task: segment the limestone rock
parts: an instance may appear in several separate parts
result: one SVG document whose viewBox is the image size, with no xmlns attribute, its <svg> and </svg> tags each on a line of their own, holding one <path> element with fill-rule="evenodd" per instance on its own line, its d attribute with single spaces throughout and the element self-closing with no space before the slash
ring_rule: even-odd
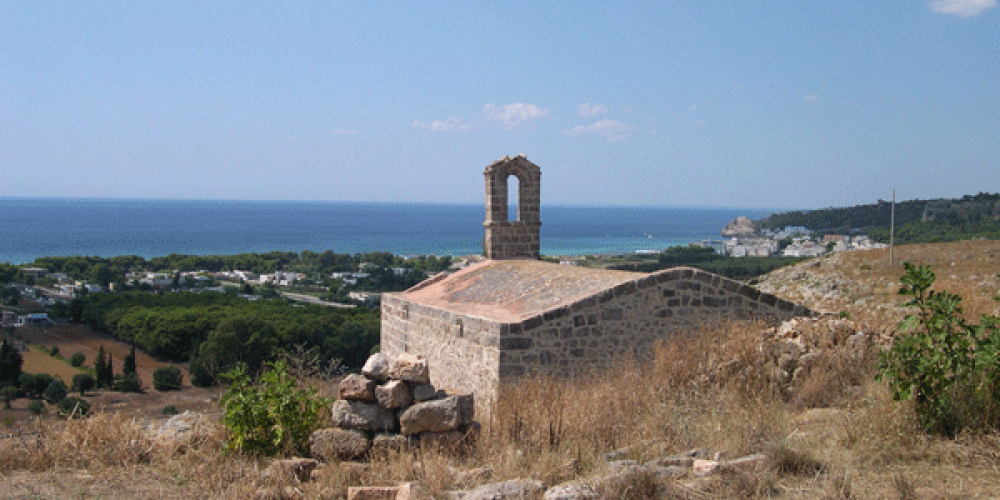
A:
<svg viewBox="0 0 1000 500">
<path fill-rule="evenodd" d="M 553 487 L 547 490 L 543 496 L 543 500 L 587 500 L 600 498 L 596 491 L 588 485 L 576 483 L 570 483 Z"/>
<path fill-rule="evenodd" d="M 343 378 L 338 385 L 338 391 L 340 399 L 369 402 L 376 402 L 376 382 L 362 375 L 356 374 L 350 374 Z"/>
<path fill-rule="evenodd" d="M 465 419 L 471 420 L 469 405 L 470 397 L 453 396 L 443 399 L 418 403 L 405 410 L 400 416 L 400 427 L 402 433 L 408 435 L 429 432 L 444 432 L 456 430 L 463 424 L 468 423 Z"/>
<path fill-rule="evenodd" d="M 312 456 L 324 460 L 331 460 L 358 457 L 369 451 L 371 444 L 367 437 L 363 432 L 356 430 L 331 428 L 316 430 L 310 437 L 310 452 Z"/>
<path fill-rule="evenodd" d="M 738 218 L 731 221 L 721 230 L 721 234 L 726 237 L 741 236 L 752 236 L 755 232 L 755 225 L 754 221 L 744 216 L 739 216 Z"/>
<path fill-rule="evenodd" d="M 382 408 L 376 404 L 357 401 L 341 400 L 334 402 L 331 408 L 331 420 L 334 425 L 340 428 L 379 431 L 393 431 L 397 428 L 394 414 L 389 410 Z"/>
<path fill-rule="evenodd" d="M 270 464 L 264 473 L 265 477 L 276 479 L 294 478 L 302 482 L 310 481 L 312 473 L 318 466 L 319 462 L 313 459 L 299 458 L 291 458 L 289 459 L 276 460 Z"/>
<path fill-rule="evenodd" d="M 391 361 L 389 368 L 389 378 L 396 380 L 402 380 L 407 382 L 426 383 L 430 381 L 428 365 L 426 359 L 422 357 L 403 353 Z"/>
<path fill-rule="evenodd" d="M 430 383 L 421 383 L 413 386 L 412 391 L 413 399 L 418 402 L 428 401 L 429 400 L 438 399 L 444 395 L 439 391 Z"/>
<path fill-rule="evenodd" d="M 720 463 L 715 460 L 703 460 L 699 459 L 693 461 L 692 470 L 696 476 L 701 476 L 713 474 L 719 469 Z"/>
<path fill-rule="evenodd" d="M 393 380 L 375 388 L 375 397 L 381 407 L 388 409 L 396 409 L 403 408 L 410 405 L 413 401 L 413 397 L 409 388 L 405 382 L 397 380 Z"/>
<path fill-rule="evenodd" d="M 389 379 L 389 368 L 391 361 L 389 356 L 380 352 L 369 357 L 362 369 L 362 374 L 367 377 L 380 382 L 384 382 Z"/>
<path fill-rule="evenodd" d="M 648 461 L 643 465 L 647 467 L 690 467 L 693 465 L 694 459 L 685 455 L 672 455 L 658 458 Z"/>
<path fill-rule="evenodd" d="M 729 469 L 736 469 L 744 471 L 750 471 L 762 468 L 768 464 L 768 456 L 761 454 L 754 454 L 726 462 L 725 467 Z"/>
<path fill-rule="evenodd" d="M 348 487 L 348 500 L 396 500 L 398 492 L 398 487 L 375 487 L 368 486 L 364 487 Z"/>
<path fill-rule="evenodd" d="M 401 451 L 411 447 L 411 439 L 407 436 L 396 434 L 380 433 L 375 435 L 372 441 L 371 451 L 374 453 L 384 453 L 390 451 Z"/>
<path fill-rule="evenodd" d="M 541 481 L 524 479 L 517 479 L 485 485 L 470 491 L 466 495 L 462 496 L 462 500 L 519 500 L 536 498 L 544 492 L 545 486 Z"/>
</svg>

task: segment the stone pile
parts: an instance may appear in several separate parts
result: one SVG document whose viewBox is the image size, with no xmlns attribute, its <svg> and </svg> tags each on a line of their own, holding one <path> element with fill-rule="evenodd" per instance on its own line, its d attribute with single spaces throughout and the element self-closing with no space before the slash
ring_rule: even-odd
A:
<svg viewBox="0 0 1000 500">
<path fill-rule="evenodd" d="M 370 357 L 362 369 L 362 374 L 352 374 L 345 377 L 338 385 L 339 399 L 332 404 L 331 417 L 334 427 L 318 430 L 310 437 L 310 449 L 314 457 L 327 460 L 357 458 L 369 454 L 420 446 L 456 451 L 471 443 L 477 434 L 479 426 L 474 421 L 474 400 L 472 394 L 436 388 L 431 384 L 428 364 L 423 357 L 406 354 L 393 357 L 380 353 Z"/>
</svg>

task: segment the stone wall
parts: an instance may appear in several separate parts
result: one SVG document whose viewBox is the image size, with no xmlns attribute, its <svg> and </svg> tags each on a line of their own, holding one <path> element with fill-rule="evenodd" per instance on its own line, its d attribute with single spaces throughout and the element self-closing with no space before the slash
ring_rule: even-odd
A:
<svg viewBox="0 0 1000 500">
<path fill-rule="evenodd" d="M 484 246 L 485 255 L 490 259 L 538 258 L 540 249 L 540 168 L 521 155 L 512 158 L 506 157 L 488 165 L 484 172 L 486 192 L 486 212 Z M 510 176 L 515 176 L 518 180 L 518 215 L 511 221 L 508 212 L 509 200 L 508 181 Z"/>
<path fill-rule="evenodd" d="M 432 375 L 433 385 L 475 392 L 480 403 L 494 398 L 499 381 L 515 379 L 531 372 L 545 372 L 566 376 L 625 356 L 646 355 L 657 340 L 670 338 L 673 333 L 708 323 L 731 319 L 738 320 L 761 319 L 776 323 L 797 316 L 813 315 L 809 310 L 724 277 L 690 268 L 673 268 L 644 276 L 575 302 L 514 323 L 505 323 L 451 312 L 414 303 L 396 294 L 383 295 L 381 349 L 390 355 L 406 352 L 425 356 L 436 369 Z"/>
<path fill-rule="evenodd" d="M 410 302 L 393 294 L 383 294 L 381 306 L 381 350 L 391 356 L 407 353 L 422 354 L 435 369 L 431 372 L 431 383 L 437 387 L 459 389 L 478 394 L 489 395 L 495 392 L 497 380 L 499 352 L 498 347 L 500 324 L 481 319 L 460 315 Z"/>
<path fill-rule="evenodd" d="M 500 380 L 515 378 L 532 371 L 542 371 L 562 375 L 567 375 L 626 356 L 642 357 L 649 354 L 656 341 L 669 338 L 671 334 L 708 323 L 724 320 L 758 319 L 779 322 L 793 317 L 810 315 L 811 311 L 727 278 L 690 268 L 674 268 L 645 276 L 560 308 L 528 319 L 518 324 L 502 325 L 499 343 L 499 368 L 497 375 Z"/>
</svg>

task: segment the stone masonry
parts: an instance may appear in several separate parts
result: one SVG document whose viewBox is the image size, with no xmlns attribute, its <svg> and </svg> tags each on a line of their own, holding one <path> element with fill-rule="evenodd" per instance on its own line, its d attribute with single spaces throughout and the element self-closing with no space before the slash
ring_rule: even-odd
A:
<svg viewBox="0 0 1000 500">
<path fill-rule="evenodd" d="M 649 274 L 567 266 L 539 261 L 539 168 L 520 155 L 512 159 L 507 157 L 489 165 L 484 173 L 486 177 L 485 261 L 448 275 L 438 275 L 404 292 L 382 295 L 381 350 L 392 356 L 408 353 L 423 355 L 435 368 L 430 380 L 436 386 L 460 389 L 477 394 L 479 403 L 495 399 L 499 383 L 537 371 L 567 376 L 612 362 L 624 356 L 647 356 L 655 343 L 698 325 L 732 319 L 778 322 L 797 316 L 812 316 L 812 311 L 733 280 L 699 270 L 680 267 Z M 519 213 L 517 221 L 507 221 L 507 179 L 514 174 L 519 180 Z"/>
<path fill-rule="evenodd" d="M 494 259 L 529 258 L 537 259 L 539 255 L 540 241 L 540 168 L 521 155 L 514 158 L 506 157 L 490 164 L 484 171 L 486 182 L 486 211 L 484 249 L 486 257 Z M 514 175 L 518 180 L 518 212 L 516 220 L 509 220 L 508 207 L 508 178 Z"/>
<path fill-rule="evenodd" d="M 454 387 L 482 395 L 481 400 L 495 396 L 498 382 L 513 380 L 532 371 L 568 375 L 605 364 L 624 356 L 642 357 L 650 352 L 656 341 L 669 339 L 671 335 L 699 325 L 728 319 L 741 320 L 758 319 L 776 323 L 797 316 L 812 315 L 810 310 L 727 278 L 683 266 L 650 274 L 624 273 L 633 276 L 593 293 L 562 299 L 563 287 L 545 290 L 555 300 L 550 307 L 529 310 L 522 314 L 501 304 L 462 301 L 459 293 L 436 290 L 416 290 L 383 296 L 381 349 L 391 355 L 406 352 L 423 354 L 437 368 L 431 381 L 436 385 Z M 456 273 L 454 285 L 463 278 L 476 282 L 462 292 L 479 287 L 472 295 L 489 294 L 492 286 L 477 276 L 498 263 L 487 261 L 461 276 Z M 555 264 L 532 262 L 541 266 L 569 268 Z M 522 305 L 528 303 L 525 297 L 518 297 Z M 437 301 L 431 295 L 442 292 Z M 437 285 L 449 285 L 446 279 Z M 527 263 L 513 262 L 514 267 Z"/>
</svg>

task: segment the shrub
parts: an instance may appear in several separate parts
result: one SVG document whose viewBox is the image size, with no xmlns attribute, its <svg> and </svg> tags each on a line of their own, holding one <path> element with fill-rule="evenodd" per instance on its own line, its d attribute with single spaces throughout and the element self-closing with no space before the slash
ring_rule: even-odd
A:
<svg viewBox="0 0 1000 500">
<path fill-rule="evenodd" d="M 96 386 L 96 379 L 88 373 L 82 373 L 74 376 L 71 383 L 72 390 L 77 392 L 82 396 L 84 396 L 86 392 L 92 389 Z"/>
<path fill-rule="evenodd" d="M 46 412 L 45 403 L 40 400 L 32 400 L 28 405 L 29 412 L 35 415 L 40 415 Z"/>
<path fill-rule="evenodd" d="M 165 366 L 156 369 L 153 374 L 153 384 L 155 389 L 159 391 L 180 390 L 182 385 L 182 374 L 179 368 L 175 366 Z"/>
<path fill-rule="evenodd" d="M 216 384 L 216 379 L 214 375 L 214 370 L 212 369 L 210 359 L 203 358 L 197 358 L 191 361 L 189 367 L 190 377 L 192 385 L 199 387 L 210 387 Z"/>
<path fill-rule="evenodd" d="M 317 397 L 315 388 L 300 389 L 295 379 L 287 373 L 287 361 L 280 360 L 268 366 L 255 382 L 248 373 L 246 366 L 241 364 L 224 376 L 232 382 L 222 399 L 224 410 L 222 421 L 230 432 L 227 448 L 237 451 L 271 455 L 281 452 L 306 453 L 309 435 L 318 427 L 321 409 L 330 404 L 328 399 Z"/>
<path fill-rule="evenodd" d="M 889 351 L 880 357 L 878 377 L 888 379 L 895 400 L 914 399 L 916 412 L 922 426 L 928 432 L 951 436 L 966 427 L 997 428 L 1000 420 L 1000 318 L 985 315 L 980 317 L 980 324 L 969 323 L 962 316 L 961 297 L 948 292 L 936 292 L 930 289 L 936 278 L 929 266 L 904 263 L 906 274 L 901 278 L 902 286 L 899 293 L 913 298 L 905 305 L 917 308 L 917 313 L 908 315 L 900 325 L 900 330 L 913 332 L 898 338 Z"/>
<path fill-rule="evenodd" d="M 18 395 L 18 391 L 17 387 L 13 386 L 5 386 L 0 389 L 0 399 L 2 399 L 4 403 L 4 409 L 11 409 L 11 402 L 16 399 Z"/>
<path fill-rule="evenodd" d="M 69 359 L 70 364 L 74 367 L 81 367 L 85 362 L 86 358 L 84 352 L 75 352 Z"/>
<path fill-rule="evenodd" d="M 179 412 L 175 405 L 169 405 L 167 406 L 166 406 L 161 410 L 161 414 L 165 416 L 171 416 L 179 414 Z"/>
<path fill-rule="evenodd" d="M 49 351 L 50 356 L 54 357 L 59 355 L 60 351 L 59 347 L 54 345 Z"/>
<path fill-rule="evenodd" d="M 115 376 L 113 386 L 114 390 L 122 392 L 127 392 L 142 393 L 142 388 L 141 381 L 137 373 L 132 373 L 130 374 L 121 374 Z"/>
<path fill-rule="evenodd" d="M 68 418 L 70 417 L 75 418 L 88 416 L 91 410 L 91 406 L 89 402 L 80 398 L 74 397 L 64 397 L 56 406 L 57 411 L 60 416 Z"/>
<path fill-rule="evenodd" d="M 61 379 L 55 378 L 46 388 L 43 393 L 43 397 L 50 403 L 54 404 L 59 402 L 66 398 L 68 391 L 66 385 Z"/>
<path fill-rule="evenodd" d="M 53 381 L 54 377 L 49 374 L 36 374 L 22 373 L 18 379 L 18 385 L 23 395 L 29 395 L 42 396 L 45 390 Z"/>
</svg>

